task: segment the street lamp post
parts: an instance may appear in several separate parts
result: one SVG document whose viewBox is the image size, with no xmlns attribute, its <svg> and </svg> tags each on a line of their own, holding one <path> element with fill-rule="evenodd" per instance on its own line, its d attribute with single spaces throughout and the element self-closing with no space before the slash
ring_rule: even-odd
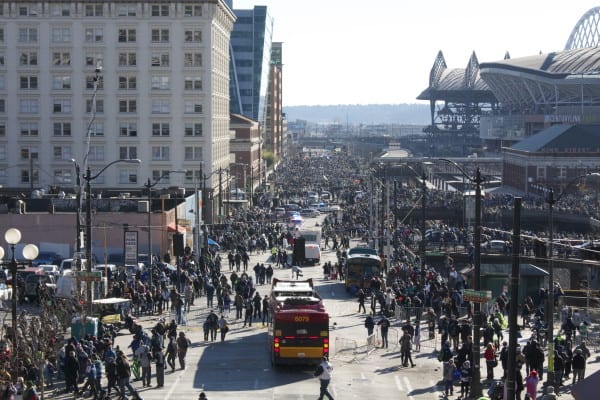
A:
<svg viewBox="0 0 600 400">
<path fill-rule="evenodd" d="M 17 303 L 18 299 L 17 270 L 19 264 L 16 259 L 15 254 L 15 246 L 21 241 L 21 232 L 15 228 L 10 228 L 5 233 L 5 241 L 10 245 L 11 251 L 11 259 L 9 263 L 12 279 L 11 313 L 12 331 L 12 351 L 15 356 L 13 359 L 15 370 L 18 366 L 17 335 Z M 23 249 L 23 256 L 30 261 L 34 260 L 39 254 L 38 248 L 33 244 L 26 244 Z M 0 261 L 4 256 L 4 249 L 0 246 Z M 16 373 L 13 380 L 16 382 Z"/>
<path fill-rule="evenodd" d="M 455 162 L 450 159 L 439 159 L 451 164 L 461 172 L 464 177 L 472 183 L 476 185 L 475 200 L 475 224 L 474 247 L 474 277 L 473 288 L 476 292 L 481 290 L 481 221 L 481 185 L 484 181 L 481 175 L 479 167 L 476 170 L 475 178 L 470 176 Z M 480 366 L 481 356 L 481 328 L 482 324 L 481 307 L 481 303 L 474 303 L 473 322 L 473 373 L 471 387 L 471 396 L 477 398 L 482 397 L 482 390 Z"/>
<path fill-rule="evenodd" d="M 151 288 L 153 284 L 153 262 L 152 239 L 152 234 L 151 211 L 152 199 L 151 192 L 152 188 L 156 186 L 163 178 L 167 177 L 172 173 L 184 173 L 187 171 L 173 170 L 167 172 L 163 174 L 157 179 L 152 183 L 149 177 L 144 186 L 147 190 L 148 210 L 147 216 L 148 234 L 148 241 L 149 283 Z"/>
<path fill-rule="evenodd" d="M 80 252 L 82 247 L 81 234 L 81 178 L 80 167 L 75 159 L 71 159 L 71 162 L 74 164 L 76 173 L 76 186 L 77 184 L 76 199 L 77 204 L 76 213 L 76 248 L 77 246 L 76 252 Z"/>
<path fill-rule="evenodd" d="M 92 176 L 90 167 L 88 163 L 85 178 L 86 184 L 85 190 L 86 196 L 86 239 L 85 244 L 87 264 L 86 265 L 86 269 L 89 274 L 92 270 L 92 229 L 91 225 L 92 221 L 91 207 L 92 209 L 91 192 L 91 182 L 99 177 L 106 169 L 115 164 L 120 163 L 133 163 L 138 164 L 142 161 L 138 159 L 123 159 L 121 160 L 116 160 L 108 164 L 104 167 L 96 174 Z M 87 277 L 87 299 L 88 315 L 92 315 L 92 282 Z"/>
<path fill-rule="evenodd" d="M 551 187 L 548 191 L 547 201 L 549 209 L 549 223 L 548 262 L 549 283 L 548 298 L 548 302 L 546 315 L 548 354 L 548 376 L 547 385 L 551 386 L 555 386 L 554 362 L 554 279 L 553 256 L 554 217 L 554 206 L 562 197 L 570 186 L 575 182 L 582 178 L 593 175 L 600 175 L 597 171 L 590 171 L 590 172 L 576 176 L 567 183 L 561 191 L 558 197 L 555 200 L 554 191 Z"/>
</svg>

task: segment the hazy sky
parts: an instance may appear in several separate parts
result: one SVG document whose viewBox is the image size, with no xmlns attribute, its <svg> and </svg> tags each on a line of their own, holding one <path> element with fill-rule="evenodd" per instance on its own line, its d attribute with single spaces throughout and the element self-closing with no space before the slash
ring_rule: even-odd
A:
<svg viewBox="0 0 600 400">
<path fill-rule="evenodd" d="M 427 87 L 429 74 L 437 53 L 442 49 L 448 68 L 464 68 L 474 50 L 480 63 L 503 59 L 506 50 L 514 58 L 535 54 L 563 50 L 571 31 L 578 21 L 589 9 L 600 5 L 599 1 L 585 0 L 568 1 L 548 0 L 507 0 L 499 1 L 477 0 L 233 0 L 234 9 L 249 9 L 257 5 L 266 5 L 274 21 L 273 40 L 283 42 L 283 105 L 380 104 L 417 103 L 416 97 Z"/>
</svg>

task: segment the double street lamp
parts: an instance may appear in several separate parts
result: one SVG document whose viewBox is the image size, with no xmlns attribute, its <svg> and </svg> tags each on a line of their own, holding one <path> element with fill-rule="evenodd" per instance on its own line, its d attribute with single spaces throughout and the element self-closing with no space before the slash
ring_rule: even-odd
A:
<svg viewBox="0 0 600 400">
<path fill-rule="evenodd" d="M 86 264 L 86 269 L 88 273 L 92 273 L 92 215 L 91 210 L 92 206 L 91 195 L 91 182 L 99 177 L 106 169 L 115 164 L 121 163 L 136 164 L 140 164 L 142 160 L 136 159 L 122 159 L 111 162 L 102 168 L 99 172 L 94 175 L 91 174 L 89 163 L 84 178 L 86 182 L 85 186 L 86 200 L 86 237 L 85 246 L 87 263 Z M 92 282 L 87 278 L 87 298 L 88 314 L 91 315 L 92 311 Z"/>
<path fill-rule="evenodd" d="M 481 276 L 481 189 L 481 185 L 484 181 L 478 166 L 474 177 L 469 175 L 455 162 L 451 160 L 442 158 L 438 160 L 451 164 L 470 182 L 476 185 L 475 198 L 475 221 L 474 244 L 474 275 L 473 288 L 476 292 L 481 290 L 480 284 Z M 476 398 L 482 397 L 482 390 L 480 366 L 481 354 L 480 355 L 481 345 L 481 328 L 482 324 L 481 303 L 474 303 L 473 322 L 473 373 L 471 387 L 471 395 Z"/>
<path fill-rule="evenodd" d="M 17 344 L 17 303 L 18 299 L 17 268 L 20 263 L 16 260 L 15 253 L 15 247 L 21 240 L 21 232 L 15 228 L 10 228 L 5 233 L 5 240 L 11 249 L 11 258 L 8 264 L 12 277 L 11 314 L 12 324 L 12 351 L 16 358 L 18 357 Z M 37 246 L 33 244 L 28 244 L 23 247 L 23 256 L 30 262 L 37 258 L 39 251 Z M 0 261 L 4 258 L 5 253 L 3 248 L 0 246 Z M 13 357 L 15 370 L 18 365 L 17 359 Z"/>
</svg>

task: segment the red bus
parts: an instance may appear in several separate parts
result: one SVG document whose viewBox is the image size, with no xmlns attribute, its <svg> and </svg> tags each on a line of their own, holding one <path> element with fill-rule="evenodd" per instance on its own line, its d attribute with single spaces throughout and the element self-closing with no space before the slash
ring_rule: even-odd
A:
<svg viewBox="0 0 600 400">
<path fill-rule="evenodd" d="M 290 304 L 289 308 L 285 306 L 273 311 L 268 333 L 272 365 L 284 364 L 318 364 L 324 356 L 329 356 L 329 315 L 320 307 L 313 309 L 300 306 L 298 308 Z"/>
</svg>

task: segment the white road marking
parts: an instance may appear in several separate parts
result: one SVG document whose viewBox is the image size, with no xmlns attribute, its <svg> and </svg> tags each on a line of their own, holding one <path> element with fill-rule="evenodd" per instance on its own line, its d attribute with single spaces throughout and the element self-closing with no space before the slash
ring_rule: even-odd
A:
<svg viewBox="0 0 600 400">
<path fill-rule="evenodd" d="M 178 381 L 181 380 L 181 379 L 187 370 L 188 369 L 181 371 L 182 372 L 178 374 L 175 382 L 174 382 L 169 386 L 171 386 L 166 396 L 165 395 L 165 400 L 169 400 L 170 399 L 172 394 L 175 390 L 177 388 L 179 388 Z"/>
<path fill-rule="evenodd" d="M 401 392 L 403 391 L 403 387 L 400 379 L 399 376 L 395 375 L 394 377 L 396 385 L 399 391 Z"/>
<path fill-rule="evenodd" d="M 414 400 L 413 396 L 410 394 L 412 391 L 413 390 L 409 380 L 407 376 L 404 376 L 403 378 L 407 388 L 407 398 L 410 400 Z"/>
</svg>

